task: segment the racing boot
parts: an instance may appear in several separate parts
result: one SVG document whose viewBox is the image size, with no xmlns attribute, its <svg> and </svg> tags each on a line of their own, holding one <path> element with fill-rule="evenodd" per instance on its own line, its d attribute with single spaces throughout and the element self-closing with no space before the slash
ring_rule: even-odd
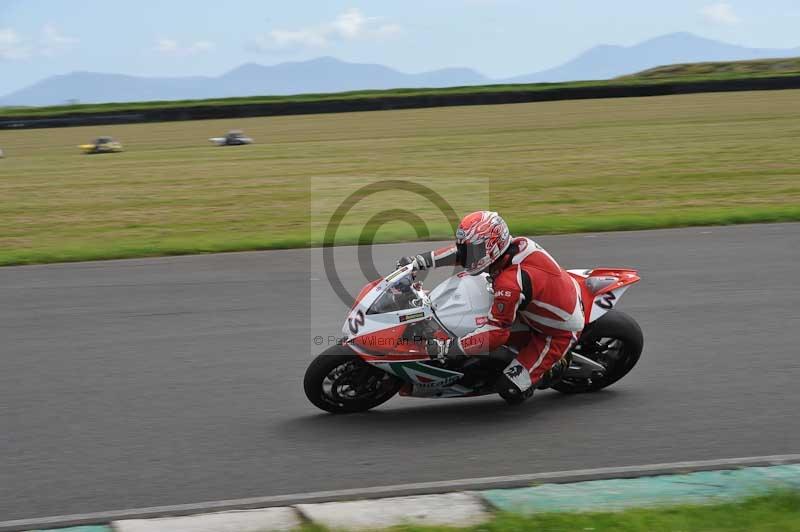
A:
<svg viewBox="0 0 800 532">
<path fill-rule="evenodd" d="M 534 390 L 528 370 L 520 363 L 515 359 L 505 368 L 500 376 L 496 381 L 495 388 L 498 394 L 510 405 L 514 406 L 520 404 L 533 395 Z"/>
<path fill-rule="evenodd" d="M 552 366 L 542 377 L 538 382 L 535 389 L 543 390 L 551 387 L 561 381 L 570 364 L 570 356 L 568 353 Z"/>
</svg>

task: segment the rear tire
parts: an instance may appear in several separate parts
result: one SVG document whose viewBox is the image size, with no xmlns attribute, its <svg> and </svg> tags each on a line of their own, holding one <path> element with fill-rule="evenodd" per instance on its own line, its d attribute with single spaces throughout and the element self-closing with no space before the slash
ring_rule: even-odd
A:
<svg viewBox="0 0 800 532">
<path fill-rule="evenodd" d="M 582 349 L 577 352 L 605 366 L 608 370 L 602 377 L 590 378 L 573 378 L 565 377 L 551 387 L 558 391 L 566 394 L 593 392 L 603 389 L 618 381 L 630 372 L 640 358 L 643 347 L 643 334 L 638 324 L 632 317 L 621 311 L 612 310 L 587 327 L 582 334 L 578 343 Z"/>
<path fill-rule="evenodd" d="M 365 362 L 345 346 L 338 345 L 331 347 L 316 357 L 305 371 L 304 388 L 307 398 L 317 407 L 330 413 L 350 413 L 366 411 L 387 401 L 397 393 L 403 384 L 401 380 Z"/>
</svg>

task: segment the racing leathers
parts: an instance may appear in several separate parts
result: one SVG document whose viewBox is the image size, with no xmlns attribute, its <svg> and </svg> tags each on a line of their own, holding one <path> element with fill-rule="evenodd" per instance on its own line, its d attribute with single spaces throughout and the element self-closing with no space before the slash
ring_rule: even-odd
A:
<svg viewBox="0 0 800 532">
<path fill-rule="evenodd" d="M 522 237 L 513 239 L 507 253 L 511 260 L 505 259 L 505 267 L 492 273 L 493 303 L 486 322 L 474 331 L 458 339 L 458 347 L 468 356 L 488 353 L 506 345 L 510 338 L 512 325 L 518 321 L 530 328 L 531 333 L 528 341 L 520 349 L 515 359 L 504 370 L 505 376 L 522 392 L 537 384 L 551 367 L 565 356 L 579 335 L 584 325 L 584 317 L 578 284 L 545 250 L 531 239 Z M 456 264 L 456 246 L 450 246 L 413 257 L 421 269 Z"/>
</svg>

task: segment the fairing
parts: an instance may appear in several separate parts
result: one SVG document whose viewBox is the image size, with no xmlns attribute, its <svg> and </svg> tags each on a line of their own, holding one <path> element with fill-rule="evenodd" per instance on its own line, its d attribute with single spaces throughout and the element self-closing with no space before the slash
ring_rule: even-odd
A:
<svg viewBox="0 0 800 532">
<path fill-rule="evenodd" d="M 359 294 L 343 326 L 344 343 L 367 362 L 406 381 L 407 385 L 400 394 L 424 397 L 463 397 L 486 393 L 483 388 L 476 389 L 458 384 L 464 373 L 443 367 L 441 363 L 432 361 L 427 349 L 435 340 L 445 340 L 464 336 L 485 323 L 493 300 L 489 278 L 485 274 L 476 276 L 461 274 L 448 278 L 428 294 L 414 278 L 413 265 L 407 265 L 381 279 L 369 283 Z M 636 270 L 599 268 L 592 270 L 569 270 L 580 287 L 587 323 L 597 319 L 614 307 L 627 288 L 640 280 Z"/>
</svg>

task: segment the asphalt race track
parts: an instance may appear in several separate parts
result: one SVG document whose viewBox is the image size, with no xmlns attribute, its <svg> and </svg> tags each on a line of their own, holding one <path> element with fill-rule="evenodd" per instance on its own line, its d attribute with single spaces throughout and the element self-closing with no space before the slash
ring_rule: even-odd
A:
<svg viewBox="0 0 800 532">
<path fill-rule="evenodd" d="M 601 394 L 568 397 L 548 390 L 518 409 L 509 408 L 497 397 L 455 400 L 396 399 L 370 413 L 347 416 L 324 415 L 307 402 L 300 385 L 306 365 L 318 350 L 311 338 L 338 334 L 345 311 L 328 286 L 315 252 L 300 250 L 9 268 L 0 269 L 0 520 L 356 487 L 597 467 L 789 453 L 800 451 L 800 287 L 800 224 L 766 225 L 545 237 L 538 239 L 565 267 L 624 266 L 639 268 L 644 279 L 621 300 L 620 307 L 638 319 L 645 333 L 645 350 L 640 364 L 626 379 Z M 337 249 L 337 266 L 344 283 L 352 289 L 363 283 L 351 248 Z M 374 250 L 378 267 L 387 272 L 397 255 L 430 247 L 426 245 L 381 246 Z"/>
</svg>

